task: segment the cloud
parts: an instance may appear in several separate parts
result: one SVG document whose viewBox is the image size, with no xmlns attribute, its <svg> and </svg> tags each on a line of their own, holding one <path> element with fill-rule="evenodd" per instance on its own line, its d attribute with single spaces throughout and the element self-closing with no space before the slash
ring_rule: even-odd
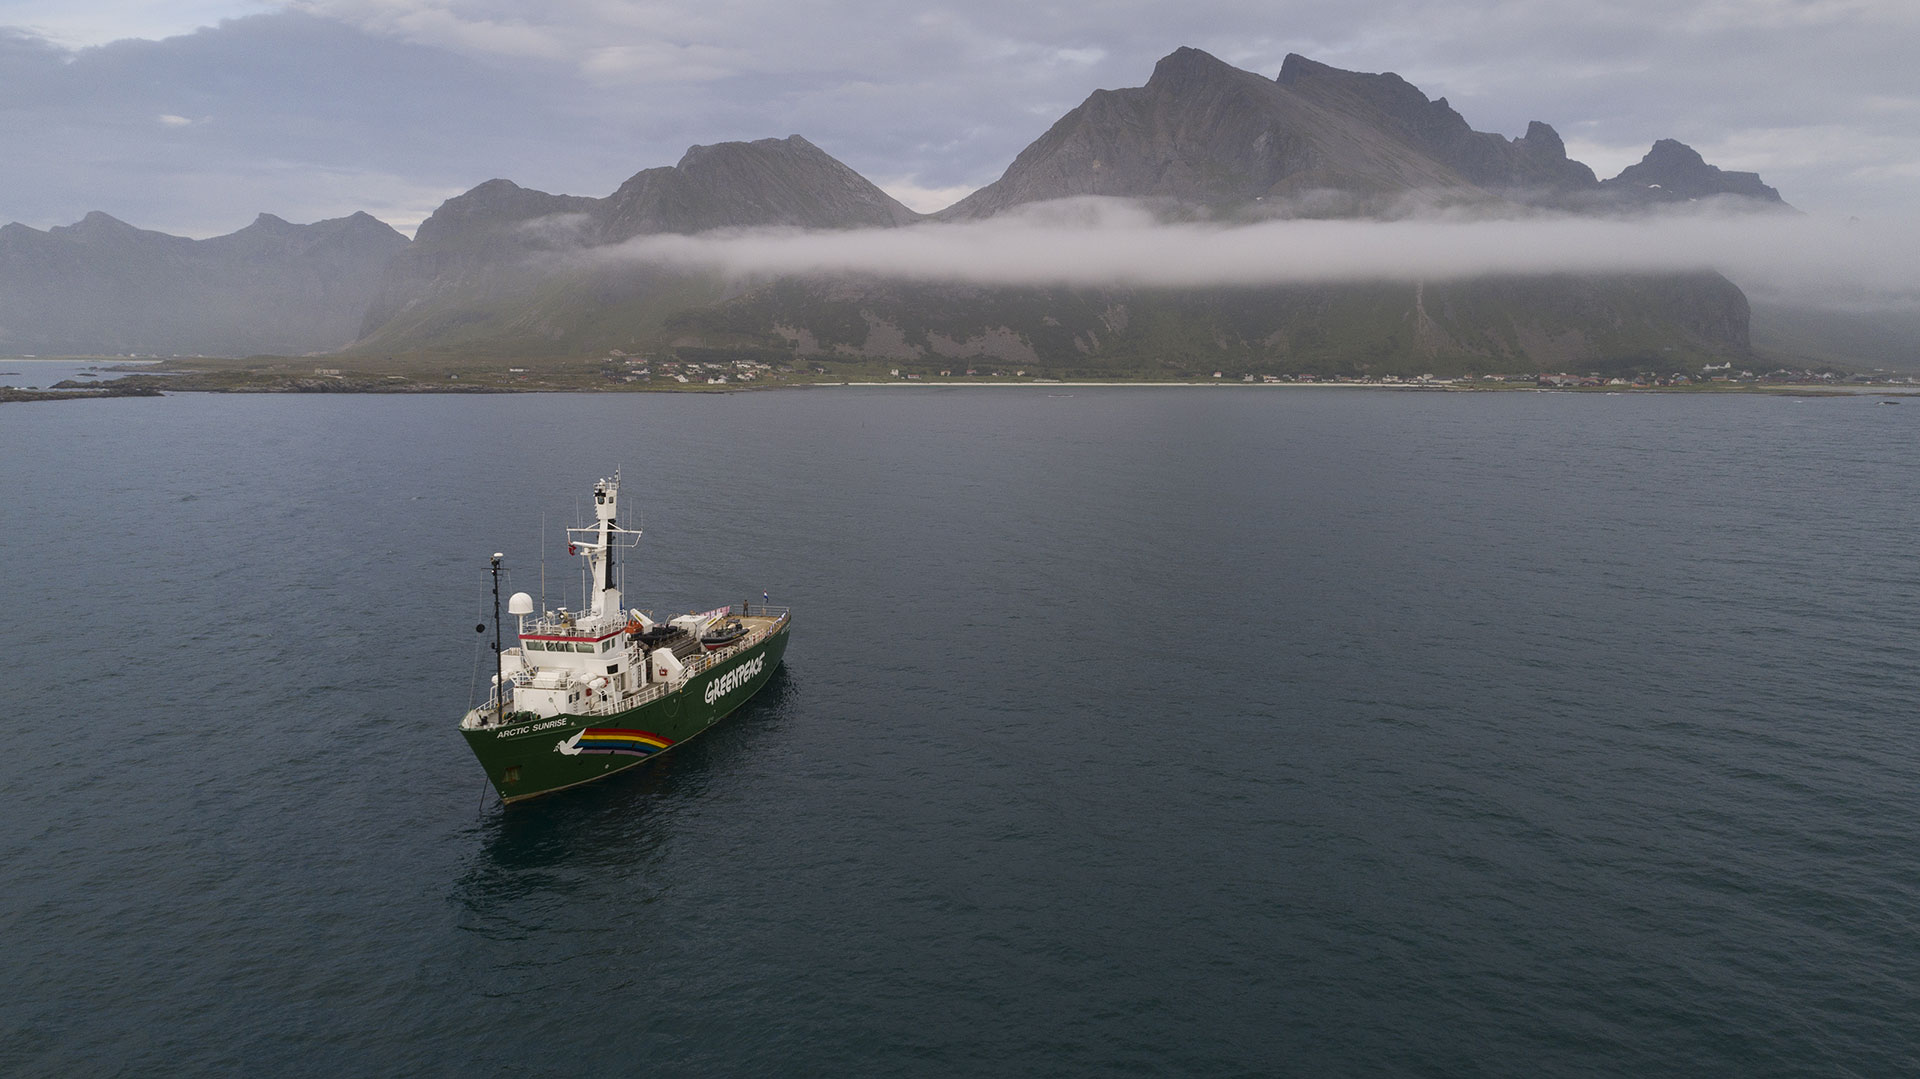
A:
<svg viewBox="0 0 1920 1079">
<path fill-rule="evenodd" d="M 1493 220 L 1445 217 L 1381 221 L 1277 219 L 1253 224 L 1165 223 L 1144 205 L 1113 199 L 1076 199 L 1041 205 L 986 222 L 838 232 L 787 230 L 648 236 L 594 252 L 592 257 L 718 271 L 744 279 L 794 275 L 860 275 L 992 285 L 1106 287 L 1215 287 L 1382 280 L 1415 281 L 1506 275 L 1649 273 L 1717 270 L 1762 295 L 1809 304 L 1866 309 L 1920 306 L 1920 233 L 1911 222 L 1849 225 L 1802 216 L 1693 210 L 1623 218 L 1543 217 Z"/>
<path fill-rule="evenodd" d="M 585 74 L 597 83 L 605 85 L 695 82 L 719 80 L 735 74 L 741 65 L 734 51 L 719 47 L 644 43 L 600 46 L 586 51 L 580 61 Z"/>
<path fill-rule="evenodd" d="M 287 5 L 292 10 L 324 17 L 332 16 L 369 32 L 382 33 L 411 43 L 449 48 L 458 51 L 516 59 L 556 59 L 569 55 L 572 35 L 565 32 L 566 23 L 537 17 L 498 18 L 494 5 L 451 3 L 434 0 L 295 0 Z"/>
<path fill-rule="evenodd" d="M 39 37 L 69 47 L 96 45 L 133 38 L 153 39 L 191 32 L 198 28 L 214 25 L 223 19 L 259 13 L 275 5 L 265 0 L 169 0 L 165 4 L 148 0 L 88 0 L 84 3 L 37 3 L 32 0 L 10 0 L 4 5 L 6 21 Z"/>
<path fill-rule="evenodd" d="M 8 107 L 0 110 L 0 139 L 8 148 L 8 167 L 0 172 L 0 206 L 8 217 L 38 227 L 70 223 L 97 209 L 146 228 L 202 237 L 241 228 L 262 210 L 293 220 L 310 220 L 366 210 L 400 227 L 427 216 L 440 200 L 499 174 L 537 185 L 576 178 L 596 141 L 589 124 L 554 117 L 550 103 L 500 84 L 491 70 L 459 56 L 370 35 L 331 21 L 281 14 L 230 20 L 219 27 L 157 42 L 133 40 L 70 51 L 27 35 L 0 33 L 0 83 L 7 87 Z M 633 170 L 620 160 L 603 167 L 597 180 L 608 191 Z"/>
</svg>

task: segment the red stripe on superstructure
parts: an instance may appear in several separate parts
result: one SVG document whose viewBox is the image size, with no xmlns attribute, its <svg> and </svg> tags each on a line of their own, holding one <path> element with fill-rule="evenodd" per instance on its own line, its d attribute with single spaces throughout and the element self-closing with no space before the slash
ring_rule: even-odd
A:
<svg viewBox="0 0 1920 1079">
<path fill-rule="evenodd" d="M 575 643 L 597 643 L 620 635 L 620 631 L 616 631 L 605 636 L 593 638 L 581 638 L 554 636 L 533 635 L 521 634 L 519 639 L 526 640 L 557 641 Z"/>
</svg>

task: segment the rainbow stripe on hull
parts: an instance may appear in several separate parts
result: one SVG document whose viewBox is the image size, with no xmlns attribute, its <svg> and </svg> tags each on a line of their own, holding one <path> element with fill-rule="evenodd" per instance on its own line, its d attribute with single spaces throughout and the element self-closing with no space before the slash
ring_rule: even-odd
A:
<svg viewBox="0 0 1920 1079">
<path fill-rule="evenodd" d="M 558 751 L 564 754 L 616 754 L 645 757 L 675 744 L 671 739 L 643 730 L 617 728 L 590 728 L 580 731 L 559 746 Z"/>
</svg>

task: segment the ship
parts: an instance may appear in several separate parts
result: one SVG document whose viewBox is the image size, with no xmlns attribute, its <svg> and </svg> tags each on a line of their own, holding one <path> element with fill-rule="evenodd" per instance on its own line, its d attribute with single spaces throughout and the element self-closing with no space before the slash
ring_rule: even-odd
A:
<svg viewBox="0 0 1920 1079">
<path fill-rule="evenodd" d="M 536 609 L 532 596 L 522 591 L 509 597 L 507 614 L 517 620 L 518 646 L 504 648 L 499 596 L 503 554 L 492 555 L 496 668 L 485 699 L 466 713 L 458 727 L 504 803 L 511 804 L 602 779 L 643 763 L 701 734 L 752 698 L 769 681 L 782 663 L 791 628 L 791 609 L 761 602 L 693 612 L 657 622 L 646 612 L 625 609 L 615 573 L 615 551 L 636 547 L 642 532 L 618 525 L 619 473 L 593 485 L 594 524 L 567 530 L 568 554 L 582 558 L 591 597 L 585 610 Z"/>
</svg>

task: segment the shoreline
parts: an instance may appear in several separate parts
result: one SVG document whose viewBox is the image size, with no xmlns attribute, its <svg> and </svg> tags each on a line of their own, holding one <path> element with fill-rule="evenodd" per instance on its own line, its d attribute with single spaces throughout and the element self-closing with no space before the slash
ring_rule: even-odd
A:
<svg viewBox="0 0 1920 1079">
<path fill-rule="evenodd" d="M 916 378 L 849 372 L 850 377 L 791 372 L 720 382 L 616 379 L 601 367 L 537 372 L 512 371 L 509 378 L 485 377 L 460 380 L 464 372 L 441 378 L 416 369 L 411 373 L 318 371 L 294 373 L 282 367 L 190 367 L 178 360 L 161 362 L 164 370 L 155 371 L 145 363 L 96 367 L 120 376 L 85 382 L 69 378 L 42 389 L 8 388 L 0 392 L 0 402 L 194 394 L 423 394 L 444 395 L 562 393 L 611 394 L 726 393 L 847 388 L 904 390 L 1019 389 L 1061 392 L 1084 388 L 1160 388 L 1234 390 L 1355 390 L 1468 393 L 1685 394 L 1842 397 L 1872 395 L 1894 398 L 1920 395 L 1920 383 L 1737 382 L 1696 382 L 1683 385 L 1542 385 L 1530 379 L 1510 382 L 1472 378 L 1394 381 L 1316 378 L 1312 381 L 1248 381 L 1243 378 L 1141 378 L 949 377 L 925 376 Z"/>
<path fill-rule="evenodd" d="M 905 390 L 1061 390 L 1102 388 L 1252 390 L 1351 390 L 1414 393 L 1547 393 L 1598 396 L 1651 395 L 1733 395 L 1819 397 L 1920 397 L 1920 386 L 1750 384 L 1667 387 L 1546 387 L 1531 385 L 1420 384 L 1361 382 L 1270 383 L 1121 380 L 942 382 L 892 380 L 876 381 L 816 381 L 761 385 L 744 384 L 605 388 L 554 386 L 536 387 L 423 385 L 419 383 L 315 386 L 309 385 L 164 386 L 141 385 L 121 386 L 110 380 L 85 389 L 0 390 L 0 403 L 172 396 L 181 394 L 338 396 L 343 395 L 420 395 L 451 396 L 572 393 L 602 395 L 649 394 L 733 394 L 784 390 L 819 391 L 847 388 Z"/>
</svg>

